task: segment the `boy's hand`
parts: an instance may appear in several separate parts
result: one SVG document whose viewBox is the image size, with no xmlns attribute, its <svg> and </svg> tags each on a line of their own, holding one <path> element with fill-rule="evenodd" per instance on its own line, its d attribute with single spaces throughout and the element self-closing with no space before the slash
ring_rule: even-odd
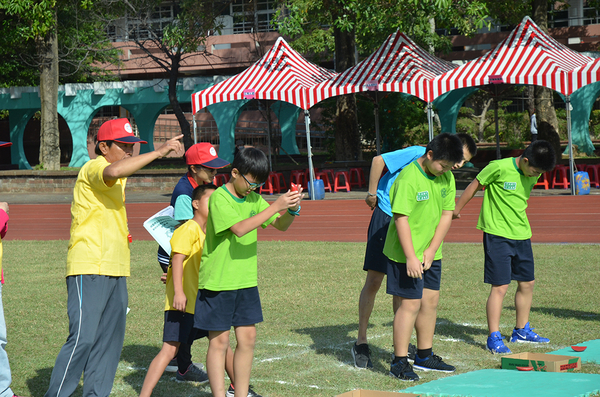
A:
<svg viewBox="0 0 600 397">
<path fill-rule="evenodd" d="M 458 212 L 455 210 L 454 209 L 452 219 L 460 219 L 461 215 L 460 217 L 460 212 Z"/>
<path fill-rule="evenodd" d="M 412 278 L 417 278 L 422 279 L 423 269 L 423 265 L 421 261 L 415 257 L 413 258 L 407 258 L 407 264 L 406 262 L 407 271 L 407 275 Z"/>
<path fill-rule="evenodd" d="M 293 212 L 297 210 L 304 195 L 302 193 L 302 188 L 300 185 L 300 189 L 296 192 L 289 190 L 278 198 L 273 205 L 276 205 L 277 211 L 287 210 L 289 207 Z"/>
<path fill-rule="evenodd" d="M 164 284 L 166 284 L 167 278 L 167 273 L 163 273 L 160 278 L 161 282 Z"/>
<path fill-rule="evenodd" d="M 433 260 L 435 256 L 435 251 L 431 252 L 433 251 L 429 248 L 424 251 L 423 256 L 423 271 L 425 271 L 429 270 L 432 264 Z"/>
<path fill-rule="evenodd" d="M 176 293 L 174 294 L 173 305 L 174 308 L 179 311 L 185 312 L 186 307 L 187 303 L 187 299 L 184 293 L 183 292 L 181 293 Z"/>
<path fill-rule="evenodd" d="M 167 141 L 156 150 L 160 155 L 160 157 L 164 157 L 171 152 L 175 152 L 176 155 L 183 155 L 184 152 L 182 143 L 179 140 L 183 138 L 183 134 L 181 134 L 172 138 Z"/>
</svg>

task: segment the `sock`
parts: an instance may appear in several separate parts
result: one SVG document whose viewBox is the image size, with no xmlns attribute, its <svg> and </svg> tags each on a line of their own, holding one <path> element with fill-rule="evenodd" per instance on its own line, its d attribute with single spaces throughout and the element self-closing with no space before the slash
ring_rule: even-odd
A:
<svg viewBox="0 0 600 397">
<path fill-rule="evenodd" d="M 407 356 L 403 356 L 405 357 L 395 357 L 393 361 L 392 360 L 392 364 L 395 364 L 401 361 L 404 361 L 402 362 L 406 363 L 408 359 Z"/>
<path fill-rule="evenodd" d="M 432 348 L 428 348 L 430 349 L 419 349 L 417 350 L 417 354 L 420 359 L 424 359 L 432 355 Z"/>
</svg>

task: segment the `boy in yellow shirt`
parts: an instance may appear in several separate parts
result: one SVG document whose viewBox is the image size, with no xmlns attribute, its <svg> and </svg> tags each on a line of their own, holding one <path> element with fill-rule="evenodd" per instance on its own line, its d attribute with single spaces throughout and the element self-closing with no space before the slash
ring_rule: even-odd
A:
<svg viewBox="0 0 600 397">
<path fill-rule="evenodd" d="M 151 363 L 141 390 L 140 397 L 147 397 L 151 395 L 153 389 L 171 360 L 176 354 L 181 344 L 191 344 L 196 339 L 208 336 L 208 332 L 193 328 L 195 303 L 197 294 L 198 276 L 205 237 L 209 198 L 217 187 L 213 185 L 199 185 L 193 190 L 192 197 L 193 217 L 175 230 L 171 240 L 171 259 L 167 274 L 163 346 L 161 350 Z M 208 381 L 208 375 L 202 370 L 202 376 L 198 376 L 199 382 L 204 383 Z"/>
</svg>

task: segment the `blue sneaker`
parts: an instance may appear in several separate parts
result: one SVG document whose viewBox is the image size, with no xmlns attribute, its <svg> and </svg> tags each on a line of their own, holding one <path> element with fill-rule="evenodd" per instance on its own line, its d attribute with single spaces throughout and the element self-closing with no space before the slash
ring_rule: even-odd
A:
<svg viewBox="0 0 600 397">
<path fill-rule="evenodd" d="M 420 370 L 428 371 L 451 372 L 455 372 L 455 367 L 445 363 L 442 358 L 432 353 L 431 355 L 425 358 L 420 358 L 417 353 L 414 359 L 414 368 Z"/>
<path fill-rule="evenodd" d="M 406 360 L 401 359 L 396 363 L 392 363 L 390 367 L 390 375 L 403 381 L 413 381 L 411 382 L 417 381 L 421 378 L 414 372 L 411 364 Z"/>
<path fill-rule="evenodd" d="M 491 353 L 496 354 L 510 354 L 511 350 L 504 344 L 503 339 L 504 339 L 498 331 L 495 331 L 488 337 L 487 342 L 487 348 Z"/>
<path fill-rule="evenodd" d="M 510 342 L 533 343 L 549 343 L 550 339 L 542 337 L 533 331 L 534 328 L 531 328 L 528 321 L 523 329 L 514 329 L 511 337 Z"/>
</svg>

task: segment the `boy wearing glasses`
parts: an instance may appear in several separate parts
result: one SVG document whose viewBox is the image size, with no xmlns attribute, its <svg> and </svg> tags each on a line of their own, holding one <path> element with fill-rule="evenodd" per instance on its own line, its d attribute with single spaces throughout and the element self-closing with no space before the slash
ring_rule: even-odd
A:
<svg viewBox="0 0 600 397">
<path fill-rule="evenodd" d="M 238 153 L 233 162 L 230 181 L 216 190 L 210 198 L 205 243 L 199 275 L 199 288 L 195 311 L 195 327 L 209 331 L 209 344 L 206 363 L 212 394 L 216 397 L 225 397 L 224 378 L 224 368 L 230 330 L 233 325 L 237 341 L 234 357 L 235 379 L 235 396 L 246 396 L 248 392 L 256 334 L 255 324 L 263 320 L 261 305 L 257 285 L 257 228 L 272 225 L 280 231 L 286 231 L 300 211 L 300 203 L 303 197 L 302 193 L 288 191 L 270 205 L 255 191 L 267 180 L 269 173 L 269 163 L 265 154 L 256 148 L 245 148 Z"/>
<path fill-rule="evenodd" d="M 172 193 L 170 204 L 174 209 L 173 218 L 179 221 L 184 222 L 193 218 L 192 195 L 194 189 L 200 185 L 212 184 L 218 169 L 228 166 L 230 163 L 218 157 L 215 149 L 209 142 L 201 142 L 192 146 L 186 151 L 185 156 L 188 172 L 179 180 Z M 206 373 L 192 362 L 191 351 L 191 344 L 182 343 L 176 356 L 168 366 L 167 371 L 176 373 L 177 381 L 192 381 L 201 382 L 206 379 Z M 165 280 L 170 261 L 170 255 L 159 245 L 157 256 L 158 261 L 163 271 L 163 280 Z"/>
</svg>

